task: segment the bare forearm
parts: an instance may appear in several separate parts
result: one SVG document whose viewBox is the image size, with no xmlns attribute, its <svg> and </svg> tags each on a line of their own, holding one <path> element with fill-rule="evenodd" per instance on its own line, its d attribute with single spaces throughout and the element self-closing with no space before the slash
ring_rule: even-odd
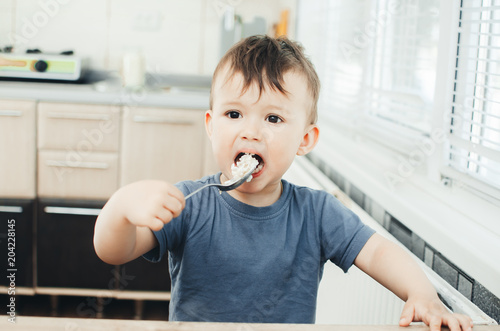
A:
<svg viewBox="0 0 500 331">
<path fill-rule="evenodd" d="M 356 265 L 362 270 L 398 296 L 402 300 L 406 301 L 411 297 L 421 297 L 431 299 L 437 298 L 436 291 L 422 270 L 412 257 L 396 244 L 378 235 L 374 235 L 367 243 L 370 256 L 363 256 L 355 261 Z"/>
<path fill-rule="evenodd" d="M 97 219 L 95 227 L 94 240 L 94 245 L 97 255 L 104 261 L 110 264 L 122 264 L 133 260 L 152 249 L 157 245 L 157 241 L 152 231 L 148 227 L 135 225 L 128 219 L 122 211 L 126 202 L 118 196 L 113 196 L 104 207 Z M 115 194 L 119 195 L 120 191 Z"/>
<path fill-rule="evenodd" d="M 121 264 L 127 262 L 132 259 L 132 255 L 134 250 L 136 239 L 136 226 L 128 222 L 125 217 L 118 212 L 114 205 L 114 201 L 110 200 L 104 207 L 98 217 L 95 225 L 94 240 L 94 245 L 97 255 L 104 261 L 111 264 Z"/>
<path fill-rule="evenodd" d="M 123 264 L 136 258 L 154 248 L 158 243 L 152 231 L 158 231 L 175 217 L 179 216 L 184 206 L 184 194 L 174 186 L 166 182 L 146 180 L 126 185 L 115 192 L 108 202 L 103 208 L 96 222 L 94 238 L 94 245 L 97 255 L 104 261 L 111 264 Z"/>
<path fill-rule="evenodd" d="M 367 241 L 354 263 L 362 270 L 406 302 L 401 315 L 399 326 L 408 326 L 413 321 L 423 322 L 430 326 L 430 331 L 437 331 L 441 329 L 441 325 L 447 325 L 451 331 L 460 331 L 471 330 L 473 323 L 468 316 L 450 313 L 439 299 L 434 288 L 423 271 L 412 257 L 396 244 L 376 234 Z"/>
</svg>

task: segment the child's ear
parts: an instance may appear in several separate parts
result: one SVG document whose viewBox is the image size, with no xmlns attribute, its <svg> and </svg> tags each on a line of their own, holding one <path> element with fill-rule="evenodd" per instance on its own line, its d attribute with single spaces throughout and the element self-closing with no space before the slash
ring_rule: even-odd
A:
<svg viewBox="0 0 500 331">
<path fill-rule="evenodd" d="M 212 110 L 207 110 L 205 114 L 205 128 L 208 136 L 211 140 L 212 132 Z"/>
<path fill-rule="evenodd" d="M 316 125 L 310 125 L 306 132 L 305 133 L 302 139 L 302 141 L 297 151 L 296 155 L 301 156 L 308 154 L 309 152 L 313 150 L 318 141 L 319 137 L 319 127 Z"/>
</svg>

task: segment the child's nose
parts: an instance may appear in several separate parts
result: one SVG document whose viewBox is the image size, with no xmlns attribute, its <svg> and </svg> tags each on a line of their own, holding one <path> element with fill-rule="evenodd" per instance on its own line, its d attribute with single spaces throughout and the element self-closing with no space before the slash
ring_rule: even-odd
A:
<svg viewBox="0 0 500 331">
<path fill-rule="evenodd" d="M 246 121 L 246 122 L 243 126 L 241 134 L 242 139 L 252 140 L 256 141 L 260 141 L 262 138 L 262 127 L 254 120 L 249 120 L 251 121 Z"/>
</svg>

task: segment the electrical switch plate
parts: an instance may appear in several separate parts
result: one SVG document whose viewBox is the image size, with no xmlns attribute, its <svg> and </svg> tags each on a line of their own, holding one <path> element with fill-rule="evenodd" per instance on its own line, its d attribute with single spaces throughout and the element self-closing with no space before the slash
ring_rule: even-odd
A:
<svg viewBox="0 0 500 331">
<path fill-rule="evenodd" d="M 155 12 L 140 12 L 135 15 L 133 26 L 133 30 L 138 31 L 160 31 L 162 23 L 162 18 L 161 13 Z"/>
</svg>

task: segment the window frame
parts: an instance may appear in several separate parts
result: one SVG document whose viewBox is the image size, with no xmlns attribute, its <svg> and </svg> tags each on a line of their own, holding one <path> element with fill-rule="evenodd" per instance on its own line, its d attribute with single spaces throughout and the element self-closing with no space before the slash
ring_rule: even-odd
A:
<svg viewBox="0 0 500 331">
<path fill-rule="evenodd" d="M 453 86 L 451 79 L 455 69 L 454 58 L 456 54 L 456 39 L 458 26 L 459 2 L 451 1 L 441 1 L 439 10 L 446 15 L 440 15 L 439 27 L 440 31 L 434 102 L 431 123 L 434 133 L 425 138 L 430 139 L 434 137 L 432 149 L 426 156 L 425 162 L 412 169 L 413 173 L 390 190 L 384 177 L 386 170 L 397 172 L 399 166 L 407 164 L 412 152 L 418 148 L 401 151 L 378 141 L 369 136 L 350 131 L 348 127 L 333 124 L 320 116 L 320 141 L 313 152 L 315 158 L 319 158 L 352 185 L 354 185 L 372 200 L 452 261 L 466 273 L 480 282 L 500 298 L 500 285 L 497 280 L 500 275 L 500 262 L 498 254 L 500 250 L 500 224 L 496 215 L 500 215 L 500 205 L 498 201 L 489 199 L 467 185 L 450 185 L 449 174 L 445 173 L 447 141 L 446 142 L 447 111 L 451 109 Z M 297 32 L 298 40 L 303 43 L 307 54 L 311 54 L 306 40 L 302 41 L 300 15 L 298 15 Z M 309 33 L 322 30 L 317 27 L 308 27 Z M 307 6 L 312 6 L 314 2 L 307 1 Z M 298 7 L 300 13 L 300 2 L 305 0 L 299 0 Z M 317 36 L 313 36 L 317 40 L 322 40 Z"/>
<path fill-rule="evenodd" d="M 436 95 L 443 97 L 435 99 L 435 105 L 433 112 L 437 116 L 441 116 L 442 122 L 435 118 L 433 127 L 441 127 L 448 131 L 444 149 L 442 151 L 443 156 L 438 169 L 431 170 L 437 172 L 441 175 L 441 179 L 454 186 L 468 190 L 472 193 L 477 195 L 496 204 L 500 204 L 500 189 L 489 184 L 484 180 L 468 174 L 450 165 L 452 154 L 451 146 L 466 143 L 465 141 L 457 141 L 457 138 L 448 132 L 452 129 L 451 120 L 454 116 L 452 112 L 457 106 L 457 101 L 453 100 L 456 94 L 455 87 L 456 82 L 455 77 L 458 71 L 462 69 L 456 65 L 461 53 L 456 54 L 460 38 L 463 38 L 459 23 L 461 18 L 461 11 L 462 5 L 458 2 L 448 3 L 448 9 L 451 15 L 442 18 L 440 29 L 446 32 L 451 38 L 442 41 L 444 47 L 438 53 L 439 67 L 441 71 L 436 78 L 442 80 L 437 86 Z M 465 81 L 459 81 L 459 86 L 467 85 L 471 82 Z"/>
</svg>

